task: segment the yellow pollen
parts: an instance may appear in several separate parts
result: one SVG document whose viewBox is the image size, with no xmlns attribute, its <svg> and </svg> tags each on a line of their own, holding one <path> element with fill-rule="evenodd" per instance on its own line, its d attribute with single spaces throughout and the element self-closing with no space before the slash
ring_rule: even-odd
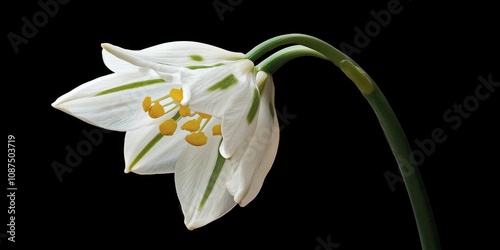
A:
<svg viewBox="0 0 500 250">
<path fill-rule="evenodd" d="M 149 116 L 152 118 L 158 118 L 165 114 L 164 108 L 157 100 L 149 110 Z"/>
<path fill-rule="evenodd" d="M 222 135 L 221 128 L 221 124 L 218 124 L 212 127 L 212 132 L 214 136 L 220 136 Z"/>
<path fill-rule="evenodd" d="M 190 120 L 184 123 L 181 127 L 181 129 L 186 130 L 191 132 L 195 132 L 199 130 L 200 129 L 201 119 L 202 121 L 201 117 L 199 118 Z"/>
<path fill-rule="evenodd" d="M 200 132 L 192 133 L 186 136 L 185 139 L 188 143 L 194 146 L 202 146 L 206 144 L 208 138 L 207 137 L 201 130 Z"/>
<path fill-rule="evenodd" d="M 148 112 L 150 110 L 151 106 L 152 103 L 151 98 L 150 96 L 146 96 L 143 101 L 142 104 L 142 105 L 144 112 Z"/>
<path fill-rule="evenodd" d="M 198 112 L 197 114 L 201 117 L 206 119 L 210 119 L 212 116 L 204 113 Z"/>
<path fill-rule="evenodd" d="M 172 99 L 180 103 L 182 101 L 183 97 L 183 92 L 182 88 L 179 89 L 173 88 L 170 91 L 170 95 Z"/>
<path fill-rule="evenodd" d="M 172 119 L 167 119 L 169 120 L 166 120 L 159 125 L 159 129 L 162 134 L 166 136 L 168 136 L 173 135 L 177 127 L 177 123 L 176 121 Z"/>
<path fill-rule="evenodd" d="M 180 115 L 183 117 L 189 116 L 191 113 L 189 108 L 185 106 L 181 105 L 180 104 L 179 111 Z"/>
</svg>

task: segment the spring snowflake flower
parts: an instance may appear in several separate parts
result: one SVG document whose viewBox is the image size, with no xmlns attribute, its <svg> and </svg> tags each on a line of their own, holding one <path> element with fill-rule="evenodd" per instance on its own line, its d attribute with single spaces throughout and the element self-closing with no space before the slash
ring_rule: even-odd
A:
<svg viewBox="0 0 500 250">
<path fill-rule="evenodd" d="M 279 127 L 274 106 L 274 86 L 271 75 L 256 70 L 253 63 L 241 53 L 231 52 L 206 44 L 194 42 L 171 42 L 140 50 L 128 50 L 109 44 L 103 44 L 103 59 L 105 64 L 113 73 L 88 82 L 59 97 L 52 106 L 95 126 L 117 131 L 126 131 L 124 151 L 126 173 L 149 174 L 174 173 L 177 193 L 185 218 L 185 224 L 190 230 L 206 225 L 228 212 L 237 204 L 244 206 L 254 199 L 259 191 L 276 155 L 279 138 Z"/>
</svg>

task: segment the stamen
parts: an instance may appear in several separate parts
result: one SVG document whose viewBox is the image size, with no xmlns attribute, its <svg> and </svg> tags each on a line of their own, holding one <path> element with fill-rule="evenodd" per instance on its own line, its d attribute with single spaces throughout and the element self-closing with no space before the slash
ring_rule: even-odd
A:
<svg viewBox="0 0 500 250">
<path fill-rule="evenodd" d="M 185 139 L 188 143 L 194 146 L 202 146 L 206 144 L 208 137 L 203 133 L 205 132 L 199 131 L 201 132 L 192 133 L 186 136 Z"/>
<path fill-rule="evenodd" d="M 198 112 L 196 113 L 201 117 L 207 119 L 209 119 L 213 116 L 204 113 Z"/>
<path fill-rule="evenodd" d="M 175 104 L 175 106 L 177 106 L 176 102 L 172 101 L 167 103 L 166 103 L 161 106 L 165 107 L 170 106 L 170 105 Z M 159 100 L 154 100 L 157 101 L 161 101 Z"/>
<path fill-rule="evenodd" d="M 155 101 L 157 102 L 154 102 L 153 106 L 149 109 L 149 113 L 148 113 L 150 117 L 155 119 L 160 117 L 165 114 L 164 107 L 158 102 L 160 101 Z"/>
<path fill-rule="evenodd" d="M 211 116 L 209 116 L 209 117 L 205 119 L 205 121 L 202 126 L 201 125 L 200 131 L 203 130 L 204 130 L 204 129 L 208 123 L 211 119 Z M 201 116 L 197 119 L 201 119 L 200 120 L 204 118 L 205 117 Z"/>
<path fill-rule="evenodd" d="M 153 99 L 149 96 L 146 96 L 143 101 L 142 103 L 142 107 L 145 113 L 146 112 L 150 112 L 150 116 L 151 114 L 151 109 L 153 108 L 152 105 L 154 106 L 158 106 L 156 103 L 160 104 L 159 103 L 159 102 L 168 98 L 169 98 L 169 95 L 166 95 L 155 100 L 151 100 Z M 165 114 L 165 112 L 162 113 L 161 109 L 159 107 L 155 107 L 155 111 L 152 112 L 157 114 L 158 115 L 161 116 L 160 114 Z M 165 107 L 172 105 L 171 104 L 179 105 L 176 102 L 172 101 L 170 102 L 162 105 Z M 152 118 L 156 118 L 158 117 L 154 117 Z M 152 115 L 155 116 L 155 114 Z"/>
<path fill-rule="evenodd" d="M 178 115 L 185 117 L 197 115 L 199 116 L 195 119 L 189 120 L 182 124 L 181 129 L 192 133 L 185 137 L 186 142 L 194 146 L 201 146 L 206 144 L 208 137 L 202 131 L 211 119 L 213 117 L 207 114 L 198 112 L 192 113 L 189 107 L 188 108 L 186 103 L 185 105 L 181 104 L 183 100 L 183 89 L 172 88 L 168 95 L 156 100 L 151 100 L 150 96 L 145 97 L 142 103 L 143 110 L 148 113 L 151 118 L 158 118 L 166 114 L 165 107 L 173 105 L 167 112 L 168 113 L 178 108 Z M 169 119 L 162 122 L 159 126 L 160 133 L 166 136 L 170 136 L 174 134 L 177 128 L 177 122 L 173 119 Z M 213 126 L 212 131 L 213 135 L 222 135 L 221 128 L 221 124 Z M 159 102 L 169 97 L 174 101 L 161 105 Z M 186 102 L 190 97 L 190 92 L 187 91 Z M 205 118 L 205 121 L 201 127 L 201 123 Z"/>
<path fill-rule="evenodd" d="M 180 115 L 183 117 L 190 116 L 191 113 L 189 108 L 185 106 L 181 105 L 180 104 L 179 111 Z"/>
<path fill-rule="evenodd" d="M 150 110 L 151 106 L 152 103 L 151 98 L 150 96 L 146 96 L 143 101 L 142 104 L 142 105 L 144 112 L 148 112 Z"/>
<path fill-rule="evenodd" d="M 168 95 L 164 95 L 166 96 L 163 96 L 153 101 L 161 101 L 169 98 L 171 96 Z"/>
<path fill-rule="evenodd" d="M 221 124 L 218 124 L 212 127 L 212 134 L 215 136 L 220 136 L 222 135 L 221 128 Z"/>
<path fill-rule="evenodd" d="M 170 136 L 173 135 L 177 127 L 177 123 L 176 121 L 172 119 L 167 119 L 169 120 L 166 120 L 159 125 L 159 129 L 162 134 L 166 136 Z"/>
<path fill-rule="evenodd" d="M 170 91 L 170 95 L 172 99 L 173 99 L 179 103 L 182 101 L 183 97 L 183 92 L 182 88 L 179 89 L 173 88 Z"/>
<path fill-rule="evenodd" d="M 195 132 L 199 130 L 200 130 L 200 125 L 203 118 L 201 117 L 196 118 L 198 119 L 193 119 L 186 122 L 181 126 L 181 129 L 186 130 L 191 132 Z"/>
</svg>

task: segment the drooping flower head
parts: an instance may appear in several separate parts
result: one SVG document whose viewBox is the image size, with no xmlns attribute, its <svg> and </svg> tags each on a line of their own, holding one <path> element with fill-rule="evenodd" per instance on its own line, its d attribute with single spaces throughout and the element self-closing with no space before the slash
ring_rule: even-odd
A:
<svg viewBox="0 0 500 250">
<path fill-rule="evenodd" d="M 276 154 L 279 138 L 278 124 L 274 107 L 274 87 L 271 76 L 256 70 L 252 62 L 246 59 L 244 54 L 228 51 L 206 44 L 194 42 L 171 42 L 140 50 L 128 50 L 109 44 L 103 44 L 103 58 L 106 65 L 113 73 L 85 83 L 57 99 L 52 105 L 57 108 L 86 122 L 109 130 L 126 131 L 124 152 L 125 158 L 125 172 L 145 174 L 175 173 L 176 190 L 184 212 L 186 226 L 191 229 L 205 225 L 226 213 L 237 203 L 243 206 L 252 200 L 258 192 Z"/>
</svg>

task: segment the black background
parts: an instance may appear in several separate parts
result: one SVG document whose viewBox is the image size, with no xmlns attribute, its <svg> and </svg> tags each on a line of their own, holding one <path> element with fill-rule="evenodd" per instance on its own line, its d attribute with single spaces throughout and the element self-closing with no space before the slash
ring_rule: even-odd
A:
<svg viewBox="0 0 500 250">
<path fill-rule="evenodd" d="M 344 42 L 354 46 L 355 27 L 362 29 L 376 19 L 369 13 L 388 9 L 389 1 L 340 1 L 327 4 L 322 1 L 285 1 L 281 4 L 270 4 L 265 1 L 183 1 L 97 2 L 72 0 L 60 7 L 16 53 L 8 38 L 10 32 L 22 35 L 23 17 L 30 19 L 43 10 L 36 1 L 11 1 L 4 3 L 3 42 L 4 80 L 7 134 L 16 136 L 16 244 L 1 238 L 0 248 L 28 246 L 70 249 L 80 246 L 139 247 L 143 249 L 234 249 L 243 248 L 266 249 L 323 249 L 320 242 L 338 243 L 338 249 L 421 249 L 409 201 L 402 183 L 396 183 L 392 191 L 383 173 L 397 173 L 397 166 L 372 110 L 352 83 L 333 65 L 315 58 L 302 58 L 291 61 L 274 74 L 276 89 L 276 108 L 281 114 L 281 139 L 277 158 L 259 195 L 245 208 L 237 207 L 221 218 L 202 228 L 192 231 L 185 228 L 175 191 L 173 175 L 143 176 L 123 173 L 123 132 L 103 133 L 102 139 L 60 182 L 53 169 L 54 162 L 65 163 L 68 148 L 75 148 L 86 139 L 82 131 L 99 131 L 94 127 L 49 106 L 56 98 L 79 85 L 110 72 L 102 63 L 100 43 L 107 42 L 131 49 L 140 49 L 164 42 L 186 40 L 204 42 L 233 51 L 246 52 L 267 38 L 288 33 L 304 33 L 318 37 L 338 47 Z M 419 167 L 429 193 L 442 243 L 443 249 L 485 249 L 498 244 L 496 232 L 498 218 L 494 217 L 494 201 L 498 200 L 499 134 L 498 110 L 499 88 L 458 123 L 443 120 L 443 115 L 456 104 L 473 99 L 481 76 L 499 82 L 498 8 L 480 1 L 468 3 L 439 4 L 432 2 L 400 0 L 401 10 L 356 53 L 351 55 L 375 80 L 393 107 L 414 149 L 419 149 L 415 141 L 430 139 L 434 129 L 442 129 L 448 137 L 426 155 Z M 234 5 L 220 17 L 212 2 Z M 8 224 L 7 199 L 1 209 L 1 225 Z M 3 177 L 7 186 L 7 168 Z M 2 225 L 0 234 L 8 230 Z"/>
</svg>

